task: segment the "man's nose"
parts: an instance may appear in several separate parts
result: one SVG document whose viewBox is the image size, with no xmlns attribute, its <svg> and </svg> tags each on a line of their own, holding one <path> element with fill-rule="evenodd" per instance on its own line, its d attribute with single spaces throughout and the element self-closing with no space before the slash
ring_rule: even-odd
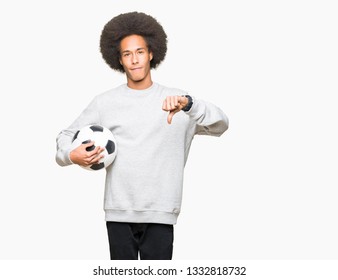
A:
<svg viewBox="0 0 338 280">
<path fill-rule="evenodd" d="M 132 62 L 133 64 L 137 64 L 138 62 L 138 58 L 136 54 L 133 54 L 132 58 Z"/>
</svg>

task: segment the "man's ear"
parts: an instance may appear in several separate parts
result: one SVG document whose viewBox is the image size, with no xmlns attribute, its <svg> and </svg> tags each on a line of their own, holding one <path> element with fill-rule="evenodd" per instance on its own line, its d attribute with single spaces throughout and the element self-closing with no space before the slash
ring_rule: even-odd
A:
<svg viewBox="0 0 338 280">
<path fill-rule="evenodd" d="M 149 54 L 150 58 L 150 62 L 153 58 L 153 53 L 151 52 Z"/>
</svg>

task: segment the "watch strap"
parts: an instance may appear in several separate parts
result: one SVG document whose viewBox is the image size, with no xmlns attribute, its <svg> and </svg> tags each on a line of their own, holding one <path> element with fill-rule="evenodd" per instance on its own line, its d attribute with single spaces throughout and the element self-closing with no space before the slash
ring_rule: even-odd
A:
<svg viewBox="0 0 338 280">
<path fill-rule="evenodd" d="M 186 112 L 190 110 L 193 104 L 193 100 L 191 96 L 189 95 L 182 95 L 187 98 L 188 98 L 188 104 L 183 108 L 181 109 L 185 112 Z"/>
</svg>

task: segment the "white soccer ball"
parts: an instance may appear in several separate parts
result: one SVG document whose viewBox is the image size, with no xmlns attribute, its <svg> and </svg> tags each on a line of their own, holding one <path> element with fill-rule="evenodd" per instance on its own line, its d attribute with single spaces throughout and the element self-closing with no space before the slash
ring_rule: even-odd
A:
<svg viewBox="0 0 338 280">
<path fill-rule="evenodd" d="M 89 166 L 80 166 L 88 170 L 95 171 L 100 170 L 108 167 L 114 160 L 117 154 L 117 150 L 116 141 L 111 131 L 107 128 L 100 125 L 94 125 L 88 125 L 77 131 L 73 138 L 72 149 L 74 149 L 82 144 L 89 143 L 91 141 L 95 141 L 94 145 L 86 148 L 87 151 L 91 151 L 95 149 L 96 146 L 105 147 L 105 149 L 103 152 L 104 157 L 96 164 Z"/>
</svg>

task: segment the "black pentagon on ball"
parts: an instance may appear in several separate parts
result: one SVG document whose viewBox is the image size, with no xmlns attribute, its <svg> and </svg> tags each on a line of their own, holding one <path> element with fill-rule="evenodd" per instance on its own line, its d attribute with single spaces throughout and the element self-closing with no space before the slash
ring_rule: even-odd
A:
<svg viewBox="0 0 338 280">
<path fill-rule="evenodd" d="M 94 125 L 90 126 L 90 129 L 95 132 L 103 132 L 104 128 L 101 126 L 97 125 Z"/>
<path fill-rule="evenodd" d="M 81 130 L 78 130 L 73 137 L 72 142 L 74 142 L 74 141 L 77 137 L 80 131 Z"/>
<path fill-rule="evenodd" d="M 103 161 L 102 163 L 94 164 L 89 167 L 94 170 L 99 170 L 104 168 L 105 167 Z"/>
<path fill-rule="evenodd" d="M 112 154 L 115 150 L 115 143 L 113 141 L 109 140 L 108 141 L 106 145 L 106 149 L 108 154 Z"/>
</svg>

